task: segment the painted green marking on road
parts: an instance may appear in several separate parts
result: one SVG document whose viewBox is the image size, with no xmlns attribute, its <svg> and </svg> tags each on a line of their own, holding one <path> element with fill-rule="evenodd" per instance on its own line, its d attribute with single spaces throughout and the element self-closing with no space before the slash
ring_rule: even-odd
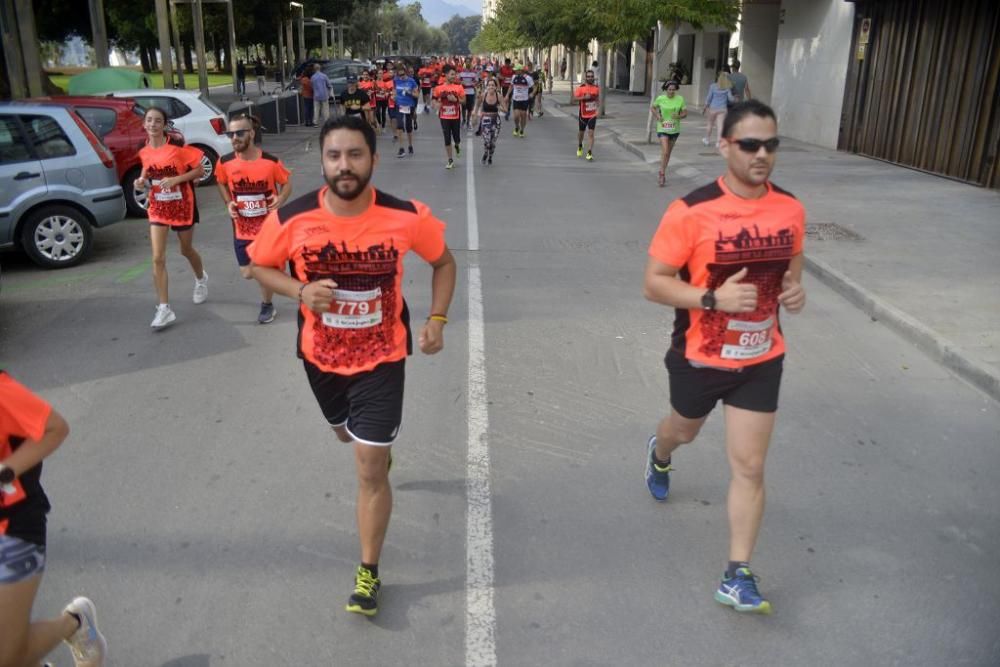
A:
<svg viewBox="0 0 1000 667">
<path fill-rule="evenodd" d="M 17 291 L 22 291 L 26 290 L 60 286 L 70 286 L 76 283 L 103 275 L 105 271 L 98 271 L 73 275 L 69 277 L 65 274 L 56 275 L 50 278 L 37 279 L 33 279 L 29 282 L 20 283 L 16 282 L 12 284 L 5 279 L 4 290 Z"/>
<path fill-rule="evenodd" d="M 142 275 L 151 268 L 151 259 L 147 259 L 141 263 L 131 267 L 122 273 L 116 278 L 115 282 L 120 284 L 129 282 L 137 278 Z"/>
</svg>

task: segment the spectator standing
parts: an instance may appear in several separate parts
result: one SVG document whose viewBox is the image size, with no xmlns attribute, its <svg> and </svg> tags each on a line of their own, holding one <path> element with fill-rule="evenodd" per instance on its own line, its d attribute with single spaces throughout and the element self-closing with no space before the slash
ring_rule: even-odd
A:
<svg viewBox="0 0 1000 667">
<path fill-rule="evenodd" d="M 266 71 L 265 67 L 262 61 L 258 58 L 255 64 L 255 74 L 257 81 L 258 91 L 259 95 L 264 95 L 264 88 L 266 81 L 265 77 Z"/>
<path fill-rule="evenodd" d="M 732 71 L 729 77 L 732 84 L 733 104 L 748 100 L 752 98 L 748 77 L 740 71 L 741 64 L 738 59 L 733 59 L 731 67 Z"/>
<path fill-rule="evenodd" d="M 299 78 L 300 86 L 300 92 L 302 97 L 304 114 L 303 123 L 305 127 L 314 127 L 314 107 L 313 88 L 309 72 L 304 69 Z"/>
<path fill-rule="evenodd" d="M 330 116 L 330 107 L 329 102 L 331 86 L 329 79 L 326 74 L 322 71 L 319 63 L 313 64 L 313 73 L 310 79 L 312 86 L 314 105 L 314 124 L 319 125 Z"/>
<path fill-rule="evenodd" d="M 713 128 L 718 127 L 715 144 L 717 148 L 722 135 L 722 127 L 729 104 L 733 103 L 732 84 L 728 74 L 720 71 L 717 81 L 711 84 L 702 111 L 702 115 L 707 115 L 708 119 L 705 136 L 701 139 L 705 146 L 710 145 Z"/>
<path fill-rule="evenodd" d="M 242 96 L 246 96 L 246 66 L 243 60 L 238 60 L 236 71 L 237 85 L 238 93 Z"/>
</svg>

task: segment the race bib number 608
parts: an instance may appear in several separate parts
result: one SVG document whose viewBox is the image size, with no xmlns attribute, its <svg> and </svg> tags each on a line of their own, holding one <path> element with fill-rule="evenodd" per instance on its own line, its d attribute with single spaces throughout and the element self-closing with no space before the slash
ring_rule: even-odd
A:
<svg viewBox="0 0 1000 667">
<path fill-rule="evenodd" d="M 720 357 L 726 359 L 752 359 L 763 355 L 770 351 L 773 342 L 772 337 L 774 322 L 773 318 L 757 322 L 732 319 L 728 322 Z"/>
</svg>

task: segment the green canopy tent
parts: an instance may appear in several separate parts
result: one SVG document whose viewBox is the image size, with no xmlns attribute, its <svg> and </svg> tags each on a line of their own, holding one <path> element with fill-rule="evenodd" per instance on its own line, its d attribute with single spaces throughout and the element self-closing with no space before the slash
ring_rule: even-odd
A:
<svg viewBox="0 0 1000 667">
<path fill-rule="evenodd" d="M 101 94 L 120 90 L 142 88 L 150 88 L 149 78 L 142 72 L 126 68 L 112 68 L 96 69 L 76 75 L 69 80 L 68 89 L 69 95 L 86 95 Z"/>
</svg>

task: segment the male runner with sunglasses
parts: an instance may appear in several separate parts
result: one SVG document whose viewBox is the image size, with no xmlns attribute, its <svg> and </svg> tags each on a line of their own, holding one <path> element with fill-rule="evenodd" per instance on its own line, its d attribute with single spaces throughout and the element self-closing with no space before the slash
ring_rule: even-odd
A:
<svg viewBox="0 0 1000 667">
<path fill-rule="evenodd" d="M 280 207 L 291 196 L 292 188 L 289 178 L 290 173 L 278 158 L 261 150 L 254 142 L 255 132 L 252 120 L 245 116 L 235 116 L 229 122 L 227 134 L 235 151 L 220 158 L 216 166 L 216 178 L 219 191 L 233 224 L 234 248 L 241 275 L 245 279 L 252 279 L 250 260 L 247 249 L 256 237 L 268 213 Z M 261 284 L 262 300 L 257 322 L 265 325 L 275 320 L 276 312 L 272 300 L 273 292 Z"/>
<path fill-rule="evenodd" d="M 754 100 L 733 106 L 724 122 L 720 151 L 728 163 L 724 176 L 670 204 L 650 244 L 644 283 L 645 298 L 675 308 L 674 332 L 665 361 L 669 376 L 671 411 L 647 442 L 646 486 L 657 501 L 668 499 L 672 454 L 680 445 L 692 442 L 719 399 L 725 406 L 726 449 L 731 471 L 728 495 L 729 563 L 714 599 L 741 612 L 771 613 L 771 605 L 760 593 L 749 564 L 764 513 L 764 464 L 775 420 L 785 347 L 779 320 L 779 307 L 796 314 L 805 306 L 805 293 L 800 282 L 803 265 L 804 209 L 795 197 L 769 182 L 778 142 L 775 114 L 771 108 Z"/>
</svg>

